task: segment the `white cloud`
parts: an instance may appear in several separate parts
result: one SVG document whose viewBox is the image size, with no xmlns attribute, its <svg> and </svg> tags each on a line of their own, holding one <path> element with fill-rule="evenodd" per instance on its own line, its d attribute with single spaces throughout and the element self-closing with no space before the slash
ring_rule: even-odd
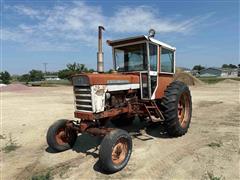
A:
<svg viewBox="0 0 240 180">
<path fill-rule="evenodd" d="M 155 29 L 158 33 L 169 33 L 174 32 L 181 33 L 185 33 L 192 30 L 194 26 L 206 19 L 207 19 L 213 15 L 213 13 L 210 13 L 202 16 L 198 16 L 186 19 L 187 20 L 181 20 L 177 18 L 171 19 L 173 18 L 164 18 L 159 15 L 157 11 L 150 7 L 146 6 L 141 6 L 133 8 L 125 7 L 124 7 L 117 11 L 115 15 L 111 18 L 108 25 L 110 30 L 114 31 L 115 32 L 123 32 L 121 33 L 129 32 L 140 33 L 144 32 L 146 33 L 151 28 Z"/>
<path fill-rule="evenodd" d="M 96 45 L 97 26 L 102 25 L 106 27 L 108 35 L 112 36 L 121 33 L 137 33 L 146 34 L 150 28 L 154 28 L 159 33 L 185 33 L 190 31 L 199 23 L 209 18 L 213 14 L 207 14 L 207 15 L 188 18 L 183 20 L 182 16 L 173 18 L 164 18 L 155 10 L 149 6 L 127 7 L 122 7 L 109 17 L 104 14 L 101 7 L 88 5 L 82 2 L 75 2 L 71 4 L 64 4 L 55 6 L 46 10 L 44 9 L 35 9 L 21 5 L 22 6 L 8 6 L 6 10 L 25 16 L 27 16 L 17 23 L 15 28 L 6 27 L 3 31 L 3 40 L 8 40 L 22 42 L 26 45 L 37 48 L 49 46 L 56 50 L 58 46 L 62 49 L 67 47 L 71 49 L 82 43 L 89 45 Z M 30 24 L 24 21 L 28 16 L 32 20 Z M 35 44 L 32 42 L 39 42 Z"/>
</svg>

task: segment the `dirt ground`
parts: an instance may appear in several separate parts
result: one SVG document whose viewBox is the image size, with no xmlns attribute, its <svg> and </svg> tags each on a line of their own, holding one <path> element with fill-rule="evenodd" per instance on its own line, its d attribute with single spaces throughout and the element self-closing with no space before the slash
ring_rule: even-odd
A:
<svg viewBox="0 0 240 180">
<path fill-rule="evenodd" d="M 144 123 L 139 122 L 137 117 L 134 122 L 134 127 L 126 127 L 131 133 L 133 140 L 133 152 L 126 168 L 119 172 L 109 175 L 102 172 L 98 162 L 98 151 L 96 147 L 100 142 L 99 138 L 93 137 L 86 135 L 80 135 L 73 149 L 59 153 L 55 153 L 47 146 L 45 137 L 48 128 L 55 120 L 65 118 L 72 119 L 74 110 L 72 88 L 70 87 L 54 87 L 36 88 L 32 91 L 12 92 L 3 92 L 1 100 L 2 102 L 2 129 L 0 136 L 2 149 L 11 144 L 19 147 L 10 152 L 1 150 L 1 160 L 2 169 L 1 176 L 3 180 L 14 179 L 31 179 L 31 177 L 41 175 L 46 177 L 50 176 L 56 179 L 149 179 L 211 179 L 215 178 L 236 180 L 240 178 L 239 170 L 240 154 L 239 144 L 240 116 L 239 96 L 240 84 L 236 82 L 232 83 L 220 83 L 213 85 L 204 85 L 191 87 L 193 102 L 193 113 L 191 125 L 187 134 L 178 138 L 170 138 L 164 134 L 161 125 L 144 128 Z"/>
</svg>

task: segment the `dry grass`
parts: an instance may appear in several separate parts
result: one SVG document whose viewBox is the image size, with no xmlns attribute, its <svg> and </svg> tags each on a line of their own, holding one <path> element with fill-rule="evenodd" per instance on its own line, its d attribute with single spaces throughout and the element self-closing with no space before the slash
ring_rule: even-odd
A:
<svg viewBox="0 0 240 180">
<path fill-rule="evenodd" d="M 13 151 L 14 151 L 20 147 L 16 142 L 17 141 L 13 140 L 11 133 L 9 136 L 9 139 L 6 144 L 5 147 L 2 148 L 2 149 L 5 153 L 9 153 Z"/>
</svg>

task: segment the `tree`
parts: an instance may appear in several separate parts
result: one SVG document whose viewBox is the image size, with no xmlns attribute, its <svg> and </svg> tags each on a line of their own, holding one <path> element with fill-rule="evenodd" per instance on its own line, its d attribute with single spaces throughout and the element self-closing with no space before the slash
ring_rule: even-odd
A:
<svg viewBox="0 0 240 180">
<path fill-rule="evenodd" d="M 95 71 L 95 70 L 91 68 L 90 70 L 89 68 L 87 72 L 91 73 Z"/>
<path fill-rule="evenodd" d="M 67 70 L 69 69 L 62 69 L 64 70 L 60 70 L 58 73 L 58 77 L 61 79 L 69 79 L 73 73 L 72 72 L 72 71 Z"/>
<path fill-rule="evenodd" d="M 229 68 L 235 69 L 236 67 L 237 69 L 237 66 L 232 64 L 229 64 Z"/>
<path fill-rule="evenodd" d="M 202 70 L 203 69 L 205 69 L 205 67 L 200 65 L 195 65 L 193 68 L 193 70 L 197 70 L 198 72 Z"/>
<path fill-rule="evenodd" d="M 32 81 L 41 81 L 44 77 L 44 76 L 43 72 L 39 70 L 34 70 L 34 69 L 30 71 L 29 74 L 29 80 Z"/>
<path fill-rule="evenodd" d="M 18 78 L 19 81 L 24 82 L 29 82 L 30 80 L 30 75 L 28 74 L 24 74 L 19 77 Z"/>
<path fill-rule="evenodd" d="M 233 69 L 237 68 L 237 66 L 233 64 L 224 64 L 223 63 L 222 68 L 228 68 Z"/>
<path fill-rule="evenodd" d="M 88 70 L 88 69 L 84 64 L 80 64 L 75 62 L 72 64 L 67 64 L 67 68 L 59 71 L 58 73 L 58 77 L 62 79 L 70 79 L 72 75 L 84 72 L 93 72 L 94 70 L 92 69 Z"/>
<path fill-rule="evenodd" d="M 224 64 L 223 63 L 222 68 L 228 68 L 229 67 L 228 64 Z"/>
<path fill-rule="evenodd" d="M 2 83 L 7 84 L 9 84 L 11 79 L 11 76 L 9 72 L 5 71 L 0 73 L 0 78 L 2 82 Z"/>
<path fill-rule="evenodd" d="M 67 64 L 68 71 L 69 70 L 73 72 L 85 72 L 89 70 L 84 66 L 86 65 L 82 64 L 80 64 L 75 62 L 72 64 Z"/>
</svg>

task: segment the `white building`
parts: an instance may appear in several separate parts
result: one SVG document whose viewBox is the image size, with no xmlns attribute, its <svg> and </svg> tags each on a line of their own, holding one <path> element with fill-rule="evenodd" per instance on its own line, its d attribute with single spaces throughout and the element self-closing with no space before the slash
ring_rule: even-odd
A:
<svg viewBox="0 0 240 180">
<path fill-rule="evenodd" d="M 55 80 L 62 80 L 56 75 L 46 75 L 45 74 L 44 79 L 48 81 Z"/>
</svg>

